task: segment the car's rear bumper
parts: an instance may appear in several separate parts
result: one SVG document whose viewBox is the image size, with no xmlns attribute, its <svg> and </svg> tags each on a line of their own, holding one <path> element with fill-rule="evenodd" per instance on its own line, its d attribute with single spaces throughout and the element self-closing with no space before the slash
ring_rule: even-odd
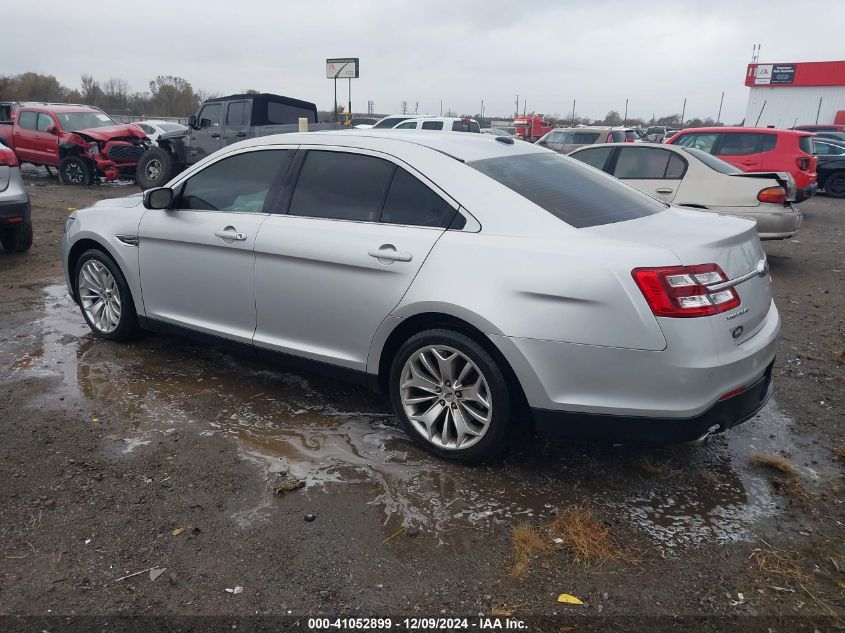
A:
<svg viewBox="0 0 845 633">
<path fill-rule="evenodd" d="M 0 226 L 11 226 L 15 224 L 24 222 L 29 220 L 31 216 L 31 208 L 28 196 L 21 198 L 17 198 L 10 200 L 0 199 Z"/>
<path fill-rule="evenodd" d="M 801 202 L 806 200 L 812 197 L 816 194 L 818 187 L 817 183 L 814 182 L 804 187 L 797 189 L 795 202 Z"/>
<path fill-rule="evenodd" d="M 612 415 L 542 409 L 532 409 L 536 427 L 540 434 L 559 439 L 567 438 L 611 441 L 621 443 L 667 444 L 699 440 L 708 434 L 726 431 L 750 419 L 760 411 L 772 394 L 772 362 L 766 369 L 763 375 L 741 393 L 721 400 L 699 415 L 685 418 L 656 418 Z"/>
</svg>

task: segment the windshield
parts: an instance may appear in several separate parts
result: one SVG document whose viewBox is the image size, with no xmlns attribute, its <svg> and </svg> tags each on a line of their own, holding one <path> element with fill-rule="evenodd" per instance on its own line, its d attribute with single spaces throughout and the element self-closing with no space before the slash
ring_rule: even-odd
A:
<svg viewBox="0 0 845 633">
<path fill-rule="evenodd" d="M 729 174 L 741 173 L 741 170 L 730 164 L 702 150 L 694 148 L 681 146 L 682 150 L 693 156 L 710 168 L 720 173 Z"/>
<path fill-rule="evenodd" d="M 653 215 L 666 209 L 667 205 L 652 198 L 610 176 L 575 159 L 552 152 L 542 152 L 474 161 L 467 164 L 509 188 L 574 227 L 581 228 L 613 223 Z"/>
<path fill-rule="evenodd" d="M 60 126 L 64 131 L 71 132 L 88 129 L 116 125 L 116 123 L 105 114 L 101 112 L 74 112 L 70 113 L 60 113 L 55 115 L 59 122 Z"/>
<path fill-rule="evenodd" d="M 160 123 L 156 125 L 166 132 L 177 131 L 181 131 L 187 129 L 186 127 L 180 124 L 174 123 Z"/>
</svg>

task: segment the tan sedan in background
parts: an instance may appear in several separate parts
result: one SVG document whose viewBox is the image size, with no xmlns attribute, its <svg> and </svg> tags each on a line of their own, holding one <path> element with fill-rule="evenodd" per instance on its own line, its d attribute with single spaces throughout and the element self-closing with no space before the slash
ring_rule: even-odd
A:
<svg viewBox="0 0 845 633">
<path fill-rule="evenodd" d="M 791 204 L 795 201 L 796 190 L 792 176 L 784 172 L 743 172 L 731 165 L 701 150 L 671 145 L 652 143 L 610 143 L 576 149 L 570 156 L 608 173 L 649 195 L 673 205 L 738 216 L 756 220 L 759 237 L 763 240 L 784 239 L 795 236 L 801 224 L 803 214 Z"/>
</svg>

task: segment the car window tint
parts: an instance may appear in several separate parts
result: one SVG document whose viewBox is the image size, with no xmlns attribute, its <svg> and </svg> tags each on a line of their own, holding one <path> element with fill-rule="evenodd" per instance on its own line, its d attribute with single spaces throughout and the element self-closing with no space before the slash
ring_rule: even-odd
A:
<svg viewBox="0 0 845 633">
<path fill-rule="evenodd" d="M 583 150 L 570 155 L 573 156 L 571 157 L 599 169 L 603 169 L 609 156 L 610 156 L 614 149 L 613 147 L 600 147 Z"/>
<path fill-rule="evenodd" d="M 717 138 L 719 134 L 713 133 L 702 133 L 700 134 L 686 134 L 680 137 L 674 144 L 682 146 L 701 150 L 711 154 Z"/>
<path fill-rule="evenodd" d="M 409 122 L 404 122 L 397 126 L 396 127 L 395 129 L 416 129 L 417 123 L 412 121 L 407 121 Z"/>
<path fill-rule="evenodd" d="M 475 121 L 470 121 L 469 124 L 469 132 L 476 133 L 480 133 L 480 128 L 479 124 Z"/>
<path fill-rule="evenodd" d="M 669 161 L 666 170 L 665 179 L 681 179 L 685 173 L 687 166 L 686 160 L 680 156 L 674 153 L 670 153 Z"/>
<path fill-rule="evenodd" d="M 308 151 L 293 194 L 289 212 L 293 215 L 348 220 L 375 221 L 379 218 L 384 200 L 395 166 L 390 162 L 370 156 L 349 153 L 322 151 Z"/>
<path fill-rule="evenodd" d="M 608 142 L 624 142 L 626 139 L 625 133 L 620 131 L 614 131 L 609 135 L 610 139 Z"/>
<path fill-rule="evenodd" d="M 759 134 L 762 138 L 761 151 L 764 152 L 772 150 L 776 147 L 778 138 L 776 134 Z"/>
<path fill-rule="evenodd" d="M 664 178 L 670 154 L 667 150 L 645 147 L 627 147 L 621 149 L 616 164 L 613 174 L 619 179 L 660 179 Z"/>
<path fill-rule="evenodd" d="M 219 127 L 222 110 L 222 103 L 215 103 L 204 106 L 199 117 L 199 124 L 201 128 L 212 127 Z"/>
<path fill-rule="evenodd" d="M 722 140 L 718 155 L 734 156 L 737 155 L 747 155 L 761 152 L 762 142 L 762 135 L 754 133 L 732 133 L 728 132 L 722 134 Z"/>
<path fill-rule="evenodd" d="M 683 151 L 693 156 L 710 168 L 720 173 L 729 174 L 741 173 L 741 170 L 734 166 L 708 153 L 701 150 L 687 147 L 682 147 Z"/>
<path fill-rule="evenodd" d="M 18 117 L 18 123 L 19 127 L 26 129 L 30 129 L 34 130 L 36 127 L 37 113 L 30 111 L 26 111 L 20 113 Z"/>
<path fill-rule="evenodd" d="M 244 127 L 247 123 L 245 115 L 247 103 L 243 101 L 239 101 L 237 102 L 233 102 L 228 104 L 226 119 L 226 125 L 232 127 Z"/>
<path fill-rule="evenodd" d="M 262 213 L 265 201 L 276 177 L 288 168 L 294 154 L 294 150 L 260 150 L 240 154 L 215 162 L 188 179 L 181 190 L 177 206 L 184 209 Z"/>
<path fill-rule="evenodd" d="M 154 128 L 146 124 L 139 124 L 142 129 L 145 133 L 150 134 L 155 132 Z"/>
<path fill-rule="evenodd" d="M 443 130 L 443 121 L 426 121 L 422 123 L 422 130 Z"/>
<path fill-rule="evenodd" d="M 418 179 L 402 168 L 397 168 L 387 196 L 381 217 L 381 221 L 385 223 L 438 227 L 444 228 L 448 227 L 456 211 L 438 195 Z"/>
<path fill-rule="evenodd" d="M 578 161 L 552 152 L 543 152 L 473 161 L 469 165 L 534 203 L 573 227 L 580 228 L 613 223 L 652 215 L 667 209 L 666 205 L 620 182 L 608 174 L 590 168 Z"/>
<path fill-rule="evenodd" d="M 52 118 L 48 115 L 43 113 L 39 113 L 37 123 L 37 131 L 46 131 L 48 127 L 52 126 L 54 124 Z"/>
<path fill-rule="evenodd" d="M 586 133 L 580 132 L 578 133 L 574 133 L 572 142 L 575 144 L 592 144 L 596 142 L 599 136 L 599 133 Z"/>
<path fill-rule="evenodd" d="M 316 115 L 314 111 L 304 107 L 299 107 L 295 105 L 273 101 L 267 101 L 263 99 L 258 99 L 254 101 L 252 110 L 254 118 L 253 125 L 286 125 L 297 124 L 300 118 L 305 118 L 310 122 L 316 122 Z M 249 108 L 246 108 L 246 114 L 249 115 Z"/>
<path fill-rule="evenodd" d="M 379 129 L 384 128 L 392 128 L 401 122 L 412 117 L 390 117 L 381 121 L 374 125 L 374 127 Z"/>
<path fill-rule="evenodd" d="M 803 136 L 799 138 L 799 149 L 803 152 L 808 154 L 812 154 L 812 136 Z"/>
</svg>

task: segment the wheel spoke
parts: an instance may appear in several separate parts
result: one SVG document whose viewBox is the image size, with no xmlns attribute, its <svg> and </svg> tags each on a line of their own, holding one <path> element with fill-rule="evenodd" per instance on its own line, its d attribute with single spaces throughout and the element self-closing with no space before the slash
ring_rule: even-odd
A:
<svg viewBox="0 0 845 633">
<path fill-rule="evenodd" d="M 438 367 L 440 377 L 442 381 L 452 383 L 454 382 L 454 371 L 455 359 L 459 356 L 457 352 L 444 352 L 441 350 L 434 350 L 434 354 Z"/>
<path fill-rule="evenodd" d="M 487 398 L 481 393 L 482 389 L 482 379 L 480 376 L 474 384 L 470 386 L 461 388 L 461 400 L 476 402 L 480 404 L 485 408 L 490 408 L 490 403 L 488 398 Z"/>
<path fill-rule="evenodd" d="M 438 386 L 436 383 L 422 375 L 412 363 L 409 367 L 412 377 L 402 384 L 402 389 L 407 389 L 412 387 L 418 389 L 431 393 L 436 393 Z"/>
<path fill-rule="evenodd" d="M 414 417 L 412 419 L 421 423 L 425 429 L 429 439 L 433 438 L 436 422 L 443 412 L 443 407 L 437 403 L 433 403 L 422 415 Z"/>
<path fill-rule="evenodd" d="M 434 367 L 430 362 L 427 356 L 423 351 L 419 355 L 418 359 L 420 363 L 431 376 L 433 378 L 439 382 L 443 381 L 441 374 Z"/>
</svg>

